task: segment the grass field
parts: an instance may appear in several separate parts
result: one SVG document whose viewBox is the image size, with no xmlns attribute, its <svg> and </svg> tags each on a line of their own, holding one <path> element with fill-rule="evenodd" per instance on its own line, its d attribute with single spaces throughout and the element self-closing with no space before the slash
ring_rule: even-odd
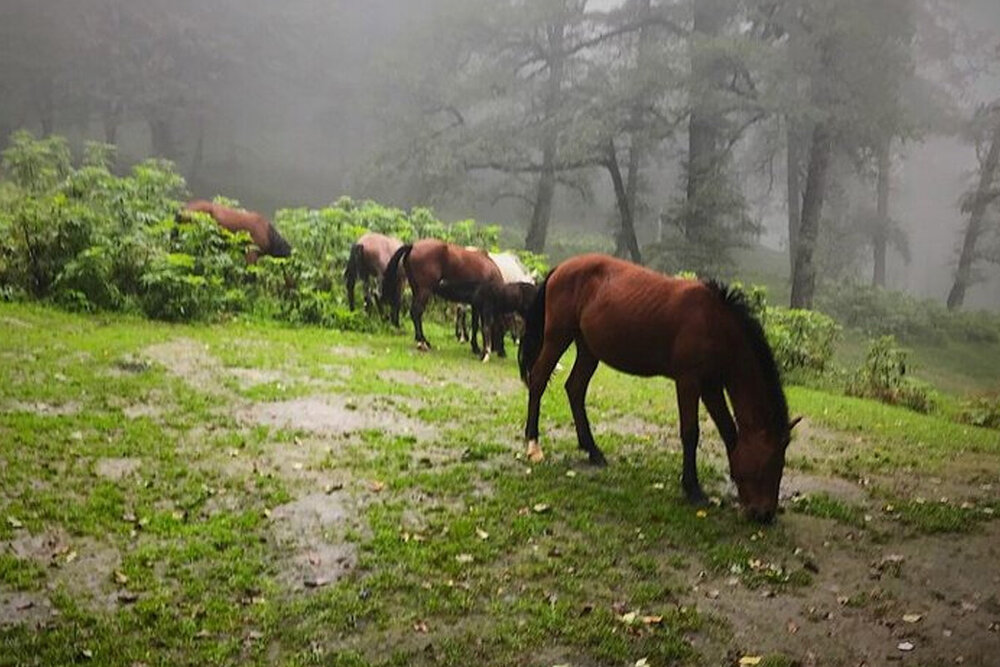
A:
<svg viewBox="0 0 1000 667">
<path fill-rule="evenodd" d="M 745 522 L 734 506 L 721 443 L 709 422 L 703 423 L 702 478 L 716 503 L 701 513 L 682 502 L 673 387 L 667 381 L 630 378 L 601 368 L 590 390 L 591 421 L 611 465 L 593 470 L 578 450 L 560 373 L 543 401 L 542 432 L 547 462 L 531 467 L 520 457 L 525 397 L 512 359 L 482 364 L 437 326 L 427 327 L 436 351 L 417 353 L 408 334 L 364 335 L 239 322 L 213 326 L 172 326 L 112 316 L 80 317 L 38 307 L 1 305 L 0 327 L 0 664 L 176 664 L 180 663 L 602 665 L 877 665 L 898 660 L 913 665 L 996 665 L 1000 616 L 1000 434 L 870 402 L 789 386 L 791 412 L 806 416 L 791 445 L 782 494 L 785 511 L 770 528 Z"/>
</svg>

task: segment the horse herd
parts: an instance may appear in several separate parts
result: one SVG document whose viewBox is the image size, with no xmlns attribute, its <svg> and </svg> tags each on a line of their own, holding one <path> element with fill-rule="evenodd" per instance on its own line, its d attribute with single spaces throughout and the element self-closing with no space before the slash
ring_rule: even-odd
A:
<svg viewBox="0 0 1000 667">
<path fill-rule="evenodd" d="M 763 330 L 740 291 L 718 282 L 674 278 L 617 258 L 596 254 L 579 255 L 559 264 L 538 286 L 512 253 L 494 254 L 429 238 L 408 244 L 380 234 L 366 233 L 352 246 L 345 274 L 349 305 L 355 308 L 355 283 L 362 281 L 366 306 L 385 309 L 398 327 L 403 286 L 408 284 L 412 293 L 410 313 L 419 350 L 430 350 L 421 319 L 433 295 L 472 307 L 472 347 L 486 362 L 494 349 L 502 356 L 505 333 L 515 313 L 524 320 L 518 355 L 519 372 L 529 391 L 525 436 L 528 460 L 543 461 L 538 428 L 541 399 L 555 367 L 571 343 L 576 345 L 576 358 L 565 385 L 580 448 L 594 465 L 607 464 L 595 442 L 584 403 L 589 383 L 600 361 L 621 372 L 642 377 L 664 376 L 675 380 L 683 458 L 681 482 L 687 501 L 699 506 L 709 502 L 698 479 L 696 456 L 699 434 L 699 402 L 704 404 L 723 441 L 739 500 L 750 519 L 769 523 L 775 515 L 787 446 L 797 419 L 790 420 L 779 371 Z M 262 215 L 194 201 L 177 217 L 183 220 L 189 211 L 205 212 L 230 231 L 248 231 L 258 249 L 248 253 L 248 261 L 255 261 L 258 253 L 287 257 L 291 247 Z M 476 341 L 479 324 L 484 344 L 480 350 Z M 461 310 L 455 335 L 462 336 Z"/>
</svg>

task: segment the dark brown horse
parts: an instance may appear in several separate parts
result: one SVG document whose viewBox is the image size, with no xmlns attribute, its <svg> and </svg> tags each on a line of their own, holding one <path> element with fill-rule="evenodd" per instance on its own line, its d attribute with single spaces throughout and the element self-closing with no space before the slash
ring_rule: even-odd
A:
<svg viewBox="0 0 1000 667">
<path fill-rule="evenodd" d="M 391 258 L 403 244 L 399 239 L 372 232 L 368 232 L 361 236 L 352 247 L 344 274 L 350 310 L 355 310 L 355 284 L 359 278 L 363 284 L 365 306 L 368 311 L 374 303 L 381 308 L 381 281 Z"/>
<path fill-rule="evenodd" d="M 689 501 L 701 505 L 707 500 L 697 477 L 696 452 L 699 437 L 698 402 L 703 401 L 726 446 L 733 481 L 750 516 L 765 523 L 774 517 L 791 426 L 778 369 L 759 322 L 753 317 L 740 293 L 720 284 L 672 278 L 608 256 L 589 254 L 570 259 L 556 268 L 543 283 L 528 315 L 519 354 L 521 374 L 530 389 L 525 434 L 530 460 L 539 461 L 544 457 L 537 441 L 540 401 L 556 363 L 571 343 L 576 343 L 577 358 L 565 385 L 581 449 L 586 450 L 592 463 L 603 465 L 606 460 L 594 442 L 585 408 L 585 396 L 590 379 L 601 361 L 620 371 L 637 376 L 665 376 L 675 380 L 684 455 L 682 485 Z M 732 406 L 735 423 L 726 402 L 726 393 Z"/>
<path fill-rule="evenodd" d="M 238 209 L 234 209 L 204 200 L 195 200 L 187 204 L 177 217 L 180 222 L 191 218 L 186 214 L 194 212 L 209 214 L 219 226 L 232 232 L 248 232 L 257 249 L 248 249 L 246 257 L 248 263 L 255 263 L 259 255 L 268 255 L 276 257 L 288 257 L 291 253 L 291 248 L 287 241 L 281 236 L 271 222 L 259 213 Z"/>
<path fill-rule="evenodd" d="M 430 345 L 424 334 L 422 326 L 422 315 L 431 296 L 437 294 L 451 300 L 457 299 L 441 288 L 449 285 L 491 282 L 502 283 L 502 277 L 496 265 L 484 252 L 471 250 L 435 239 L 426 239 L 402 246 L 392 257 L 383 277 L 382 287 L 383 301 L 392 306 L 392 322 L 399 326 L 400 292 L 399 267 L 401 263 L 413 294 L 411 313 L 416 340 L 420 349 L 429 349 Z M 491 346 L 487 336 L 484 348 L 487 354 Z M 473 349 L 478 352 L 476 342 L 473 334 Z M 475 328 L 476 318 L 474 314 L 473 320 Z"/>
</svg>

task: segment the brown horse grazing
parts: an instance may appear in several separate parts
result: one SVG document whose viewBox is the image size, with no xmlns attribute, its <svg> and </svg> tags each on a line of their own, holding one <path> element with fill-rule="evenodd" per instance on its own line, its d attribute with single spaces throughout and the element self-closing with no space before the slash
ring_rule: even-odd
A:
<svg viewBox="0 0 1000 667">
<path fill-rule="evenodd" d="M 411 313 L 416 340 L 420 349 L 429 349 L 430 345 L 424 334 L 422 326 L 422 315 L 431 296 L 435 294 L 448 298 L 449 294 L 442 292 L 441 285 L 492 282 L 502 283 L 500 271 L 485 253 L 471 250 L 435 239 L 426 239 L 402 246 L 392 257 L 383 277 L 382 292 L 384 302 L 392 305 L 392 323 L 399 326 L 400 292 L 399 267 L 401 262 L 413 294 Z M 475 338 L 473 334 L 473 350 L 478 352 Z M 490 346 L 488 339 L 484 346 L 488 353 Z M 476 318 L 474 314 L 473 320 L 475 328 Z"/>
<path fill-rule="evenodd" d="M 737 487 L 740 500 L 752 518 L 766 523 L 774 516 L 791 427 L 779 372 L 759 322 L 753 317 L 740 293 L 721 284 L 672 278 L 608 256 L 589 254 L 570 259 L 553 270 L 541 287 L 528 316 L 519 354 L 520 373 L 530 389 L 525 434 L 530 460 L 539 461 L 544 457 L 537 443 L 540 401 L 554 367 L 568 346 L 575 341 L 578 356 L 565 385 L 574 419 L 580 448 L 588 452 L 591 462 L 602 466 L 606 460 L 594 442 L 585 408 L 585 396 L 590 379 L 601 361 L 620 371 L 637 376 L 667 376 L 676 382 L 683 455 L 682 487 L 691 503 L 702 504 L 707 500 L 697 477 L 696 452 L 699 437 L 698 402 L 702 399 L 727 448 L 731 476 Z M 735 423 L 727 405 L 725 393 L 732 405 Z"/>
<path fill-rule="evenodd" d="M 287 241 L 281 236 L 271 222 L 259 213 L 238 209 L 234 209 L 203 200 L 195 200 L 187 204 L 177 216 L 178 222 L 190 219 L 186 214 L 194 212 L 205 213 L 211 216 L 219 226 L 232 232 L 247 231 L 259 251 L 251 249 L 247 251 L 247 263 L 255 263 L 260 254 L 278 257 L 288 257 L 291 253 L 291 248 Z"/>
<path fill-rule="evenodd" d="M 366 310 L 370 310 L 373 302 L 380 308 L 382 303 L 380 288 L 383 276 L 391 258 L 403 244 L 399 239 L 372 232 L 368 232 L 361 236 L 352 247 L 344 274 L 350 310 L 355 310 L 355 283 L 359 278 L 363 281 L 364 298 Z"/>
</svg>

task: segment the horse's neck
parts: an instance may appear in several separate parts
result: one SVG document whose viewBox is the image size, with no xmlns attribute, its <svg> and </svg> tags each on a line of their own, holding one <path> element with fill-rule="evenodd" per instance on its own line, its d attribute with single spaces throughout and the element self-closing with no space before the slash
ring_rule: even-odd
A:
<svg viewBox="0 0 1000 667">
<path fill-rule="evenodd" d="M 771 408 L 769 404 L 767 387 L 760 363 L 746 343 L 740 343 L 734 365 L 726 380 L 726 389 L 729 396 L 737 426 L 741 431 L 763 429 L 768 424 Z"/>
</svg>

